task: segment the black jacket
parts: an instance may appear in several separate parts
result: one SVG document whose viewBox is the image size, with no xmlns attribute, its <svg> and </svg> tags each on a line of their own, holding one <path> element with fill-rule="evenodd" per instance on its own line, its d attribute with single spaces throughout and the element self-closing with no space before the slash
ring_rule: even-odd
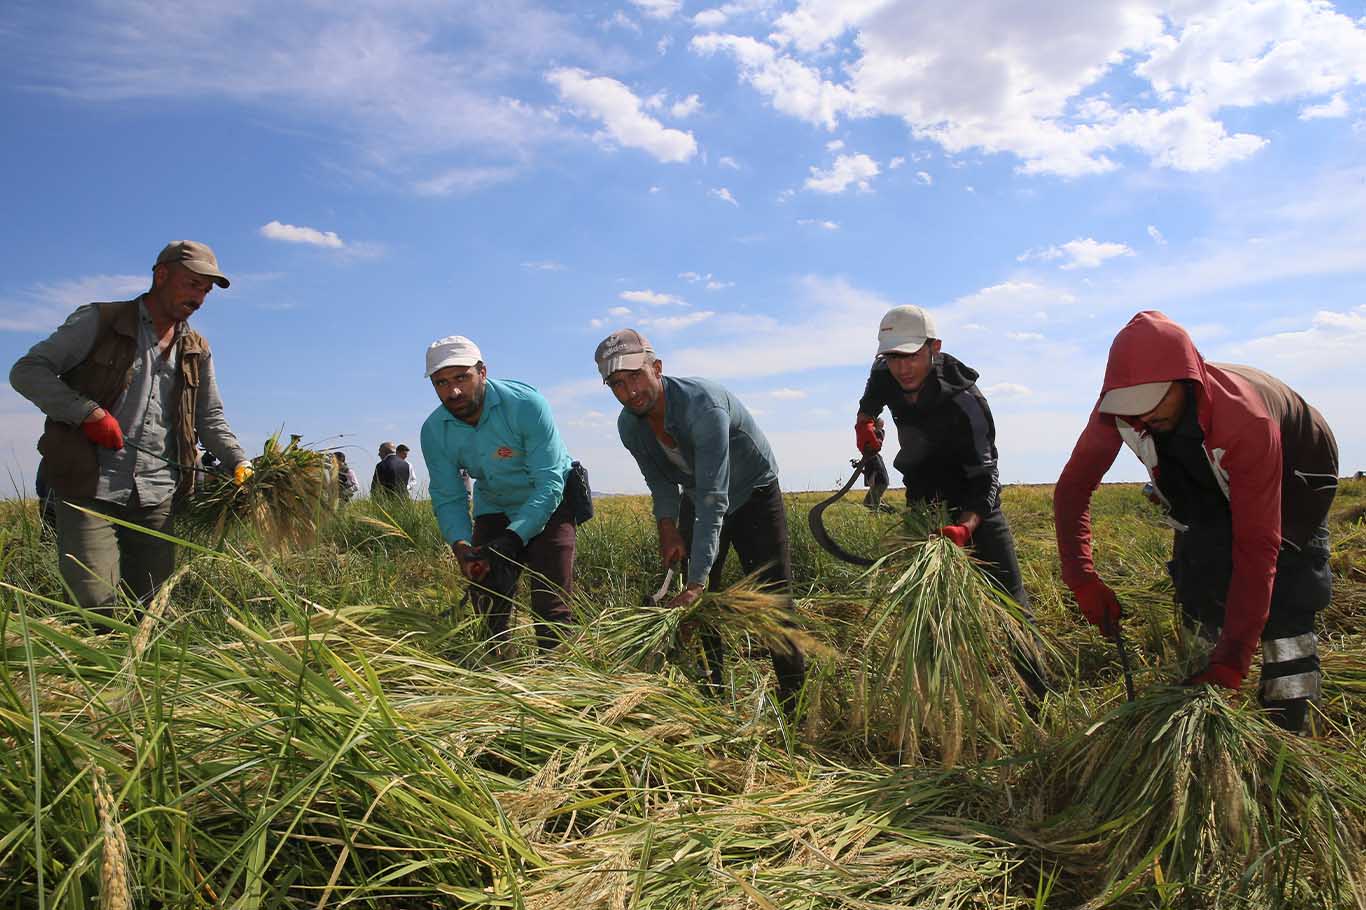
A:
<svg viewBox="0 0 1366 910">
<path fill-rule="evenodd" d="M 994 423 L 987 401 L 975 385 L 978 373 L 949 355 L 941 353 L 915 402 L 903 391 L 880 356 L 874 363 L 859 405 L 859 413 L 875 417 L 887 406 L 898 431 L 899 451 L 893 464 L 902 474 L 906 485 L 908 502 L 940 500 L 956 511 L 971 511 L 984 518 L 1000 507 L 1000 493 Z"/>
<path fill-rule="evenodd" d="M 378 463 L 372 478 L 371 495 L 382 489 L 393 495 L 408 498 L 408 484 L 410 477 L 410 468 L 406 461 L 396 454 L 390 454 Z"/>
</svg>

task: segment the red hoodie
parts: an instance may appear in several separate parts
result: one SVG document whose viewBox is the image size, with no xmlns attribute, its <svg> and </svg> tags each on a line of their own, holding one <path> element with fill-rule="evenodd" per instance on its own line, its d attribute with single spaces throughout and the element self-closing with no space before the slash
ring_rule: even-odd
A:
<svg viewBox="0 0 1366 910">
<path fill-rule="evenodd" d="M 1114 338 L 1100 396 L 1113 389 L 1160 381 L 1193 380 L 1199 421 L 1212 470 L 1229 501 L 1232 520 L 1232 577 L 1227 595 L 1224 626 L 1210 661 L 1246 672 L 1268 615 L 1278 553 L 1283 541 L 1301 548 L 1325 518 L 1336 487 L 1337 449 L 1325 420 L 1288 387 L 1268 375 L 1246 367 L 1206 363 L 1185 331 L 1158 311 L 1138 313 Z M 1096 575 L 1092 559 L 1089 507 L 1091 495 L 1114 460 L 1122 442 L 1129 445 L 1146 465 L 1160 494 L 1156 450 L 1150 436 L 1124 418 L 1099 412 L 1099 399 L 1055 488 L 1054 516 L 1063 580 L 1074 591 Z"/>
</svg>

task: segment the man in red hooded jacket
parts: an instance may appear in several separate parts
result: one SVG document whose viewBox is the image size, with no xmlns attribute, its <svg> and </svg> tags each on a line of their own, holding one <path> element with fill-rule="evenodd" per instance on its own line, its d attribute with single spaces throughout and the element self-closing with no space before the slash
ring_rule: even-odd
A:
<svg viewBox="0 0 1366 910">
<path fill-rule="evenodd" d="M 1108 632 L 1120 618 L 1120 603 L 1097 574 L 1092 561 L 1089 499 L 1124 442 L 1141 458 L 1176 531 L 1171 572 L 1186 621 L 1214 643 L 1207 667 L 1186 681 L 1191 684 L 1213 683 L 1235 690 L 1241 687 L 1259 638 L 1263 646 L 1260 700 L 1284 728 L 1302 730 L 1309 703 L 1319 698 L 1320 670 L 1313 625 L 1315 613 L 1328 605 L 1331 594 L 1326 517 L 1336 489 L 1338 455 L 1335 440 L 1324 418 L 1283 382 L 1250 367 L 1205 362 L 1184 330 L 1159 312 L 1139 312 L 1113 340 L 1100 398 L 1056 486 L 1054 514 L 1062 574 L 1087 619 Z"/>
</svg>

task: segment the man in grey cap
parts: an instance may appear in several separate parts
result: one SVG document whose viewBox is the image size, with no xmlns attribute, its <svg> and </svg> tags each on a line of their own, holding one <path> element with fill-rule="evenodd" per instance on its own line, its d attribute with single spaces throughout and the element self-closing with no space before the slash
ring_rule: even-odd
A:
<svg viewBox="0 0 1366 910">
<path fill-rule="evenodd" d="M 669 603 L 671 607 L 685 607 L 700 597 L 705 586 L 715 591 L 721 584 L 727 552 L 734 545 L 745 573 L 757 573 L 765 586 L 787 592 L 792 576 L 785 508 L 778 482 L 776 461 L 764 435 L 745 406 L 722 386 L 704 379 L 667 376 L 650 343 L 636 331 L 624 328 L 603 339 L 594 355 L 601 377 L 623 407 L 618 419 L 619 437 L 636 461 L 651 492 L 663 567 L 687 560 L 686 588 Z M 772 652 L 781 705 L 793 717 L 805 676 L 804 656 L 795 647 L 791 655 Z M 723 644 L 714 630 L 704 630 L 703 639 L 714 688 L 722 684 Z"/>
<path fill-rule="evenodd" d="M 250 463 L 225 419 L 208 342 L 186 322 L 202 306 L 213 286 L 229 287 L 212 250 L 205 244 L 181 239 L 168 244 L 155 259 L 151 289 L 133 300 L 85 305 L 77 309 L 54 334 L 40 342 L 14 364 L 9 379 L 12 387 L 48 415 L 38 447 L 43 454 L 45 478 L 58 498 L 57 523 L 61 575 L 80 606 L 110 615 L 120 582 L 139 601 L 149 599 L 174 568 L 174 548 L 168 541 L 114 523 L 113 518 L 161 533 L 168 526 L 174 496 L 191 492 L 200 442 L 225 465 L 234 465 L 234 481 L 240 485 L 251 475 Z"/>
</svg>

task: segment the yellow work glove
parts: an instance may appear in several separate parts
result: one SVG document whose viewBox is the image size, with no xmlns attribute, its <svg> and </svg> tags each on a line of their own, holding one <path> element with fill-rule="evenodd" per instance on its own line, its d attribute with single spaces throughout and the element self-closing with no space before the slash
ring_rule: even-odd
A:
<svg viewBox="0 0 1366 910">
<path fill-rule="evenodd" d="M 241 463 L 235 468 L 233 476 L 234 483 L 239 487 L 243 485 L 247 479 L 253 475 L 254 471 L 250 464 L 246 463 Z"/>
</svg>

